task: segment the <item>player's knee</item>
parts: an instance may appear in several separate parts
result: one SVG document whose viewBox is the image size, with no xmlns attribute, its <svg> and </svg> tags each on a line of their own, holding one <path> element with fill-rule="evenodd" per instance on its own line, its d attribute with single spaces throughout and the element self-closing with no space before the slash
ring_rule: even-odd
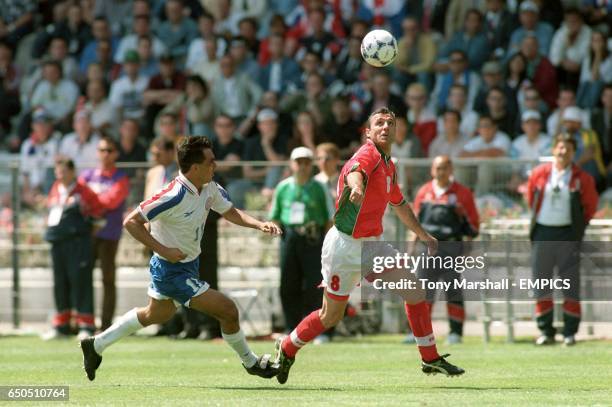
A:
<svg viewBox="0 0 612 407">
<path fill-rule="evenodd" d="M 224 310 L 222 319 L 227 322 L 233 323 L 237 323 L 239 319 L 239 312 L 237 307 L 233 301 L 229 300 L 228 299 L 227 305 Z"/>
</svg>

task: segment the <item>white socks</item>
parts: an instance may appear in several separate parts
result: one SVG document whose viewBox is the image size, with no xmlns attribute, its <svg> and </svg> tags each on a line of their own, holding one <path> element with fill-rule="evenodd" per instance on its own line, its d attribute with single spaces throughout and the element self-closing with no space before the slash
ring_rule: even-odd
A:
<svg viewBox="0 0 612 407">
<path fill-rule="evenodd" d="M 143 328 L 142 324 L 139 321 L 137 315 L 137 308 L 134 308 L 125 314 L 116 322 L 103 332 L 95 336 L 94 345 L 94 350 L 100 355 L 106 348 L 120 339 L 133 333 Z"/>
<path fill-rule="evenodd" d="M 231 346 L 238 355 L 242 361 L 243 365 L 248 368 L 252 367 L 257 361 L 257 356 L 250 350 L 249 346 L 246 341 L 245 336 L 242 330 L 240 330 L 233 334 L 227 334 L 222 332 L 222 336 L 227 343 Z"/>
</svg>

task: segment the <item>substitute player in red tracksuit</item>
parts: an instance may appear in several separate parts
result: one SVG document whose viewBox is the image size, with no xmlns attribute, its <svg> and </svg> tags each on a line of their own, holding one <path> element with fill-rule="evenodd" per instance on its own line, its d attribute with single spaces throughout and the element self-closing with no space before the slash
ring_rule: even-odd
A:
<svg viewBox="0 0 612 407">
<path fill-rule="evenodd" d="M 74 163 L 70 160 L 56 162 L 55 171 L 56 180 L 49 193 L 47 203 L 49 210 L 45 240 L 51 243 L 51 248 L 54 282 L 54 297 L 57 313 L 53 319 L 53 330 L 43 338 L 51 339 L 70 334 L 71 311 L 76 310 L 75 319 L 79 329 L 79 337 L 85 337 L 94 333 L 95 328 L 93 298 L 93 254 L 91 249 L 92 227 L 90 216 L 100 216 L 105 209 L 95 193 L 82 181 L 76 179 Z"/>
<path fill-rule="evenodd" d="M 386 108 L 381 108 L 372 113 L 368 119 L 365 134 L 368 140 L 343 167 L 338 184 L 338 197 L 333 227 L 328 231 L 323 244 L 321 263 L 325 293 L 321 310 L 314 311 L 301 321 L 291 334 L 277 341 L 277 361 L 279 365 L 278 382 L 282 384 L 287 381 L 289 372 L 299 349 L 328 329 L 336 325 L 344 315 L 350 293 L 361 280 L 361 254 L 363 241 L 379 241 L 383 231 L 382 220 L 387 205 L 391 204 L 401 221 L 415 233 L 428 247 L 431 255 L 437 249 L 437 240 L 423 229 L 404 199 L 397 182 L 396 170 L 390 156 L 391 147 L 395 134 L 395 114 Z M 424 289 L 411 290 L 406 298 L 407 317 L 417 340 L 417 344 L 422 358 L 422 370 L 426 373 L 442 373 L 448 375 L 460 375 L 465 371 L 449 363 L 437 351 Z"/>
<path fill-rule="evenodd" d="M 416 196 L 414 203 L 414 209 L 419 221 L 425 230 L 440 241 L 454 243 L 442 243 L 437 251 L 439 256 L 460 256 L 463 252 L 463 246 L 460 242 L 466 237 L 470 239 L 478 236 L 479 226 L 479 217 L 473 195 L 470 189 L 452 179 L 453 167 L 449 156 L 438 156 L 433 160 L 431 170 L 432 180 L 421 187 Z M 461 289 L 455 289 L 451 287 L 446 293 L 447 306 L 450 328 L 448 339 L 449 344 L 460 343 L 462 336 L 465 317 L 463 294 Z M 459 273 L 453 270 L 441 269 L 421 269 L 418 274 L 420 279 L 452 281 L 461 278 Z M 427 300 L 429 304 L 433 305 L 436 290 L 427 290 Z"/>
<path fill-rule="evenodd" d="M 581 317 L 580 296 L 580 246 L 586 227 L 595 213 L 599 201 L 593 177 L 573 163 L 576 150 L 576 142 L 572 135 L 561 133 L 554 138 L 553 143 L 554 162 L 541 165 L 534 169 L 528 181 L 527 199 L 532 212 L 530 235 L 532 242 L 532 271 L 534 279 L 553 279 L 553 269 L 558 266 L 558 278 L 571 280 L 569 288 L 563 290 L 564 301 L 563 306 L 563 326 L 564 345 L 569 346 L 574 345 Z M 552 289 L 536 289 L 536 317 L 537 325 L 542 334 L 536 341 L 537 345 L 554 344 L 556 331 L 553 325 L 553 300 Z"/>
</svg>

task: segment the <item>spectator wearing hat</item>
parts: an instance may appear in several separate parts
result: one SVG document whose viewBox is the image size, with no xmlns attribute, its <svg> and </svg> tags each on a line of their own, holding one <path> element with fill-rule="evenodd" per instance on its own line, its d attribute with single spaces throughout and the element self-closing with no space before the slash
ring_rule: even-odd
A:
<svg viewBox="0 0 612 407">
<path fill-rule="evenodd" d="M 516 28 L 512 33 L 506 55 L 508 57 L 521 49 L 521 45 L 524 39 L 528 35 L 532 35 L 538 38 L 538 50 L 540 55 L 548 55 L 551 43 L 554 33 L 554 28 L 548 23 L 543 21 L 539 21 L 539 8 L 535 1 L 527 0 L 522 2 L 519 8 L 519 17 L 520 27 Z"/>
<path fill-rule="evenodd" d="M 264 108 L 257 114 L 257 126 L 259 134 L 246 140 L 242 161 L 265 161 L 275 165 L 260 167 L 249 165 L 243 166 L 243 179 L 228 186 L 228 190 L 236 207 L 244 208 L 246 192 L 255 188 L 260 189 L 265 197 L 271 197 L 274 188 L 280 180 L 283 168 L 279 164 L 287 158 L 287 143 L 290 136 L 279 132 L 278 121 L 278 114 L 272 109 Z"/>
<path fill-rule="evenodd" d="M 105 224 L 95 235 L 94 242 L 94 253 L 95 259 L 99 259 L 102 272 L 103 292 L 103 298 L 101 322 L 101 329 L 104 330 L 112 325 L 116 301 L 116 292 L 115 281 L 116 265 L 115 260 L 119 241 L 122 231 L 123 214 L 125 210 L 126 199 L 129 194 L 129 180 L 125 172 L 116 168 L 115 164 L 119 155 L 118 145 L 113 139 L 107 136 L 102 136 L 98 144 L 98 168 L 89 169 L 82 172 L 79 178 L 89 186 L 98 196 L 99 201 L 107 210 L 104 216 Z"/>
<path fill-rule="evenodd" d="M 573 106 L 565 109 L 563 113 L 563 125 L 565 132 L 572 136 L 576 142 L 575 155 L 575 163 L 582 169 L 593 177 L 597 186 L 600 191 L 605 189 L 606 179 L 606 168 L 604 164 L 601 146 L 598 135 L 592 130 L 586 129 L 582 126 L 583 112 L 578 108 Z"/>
<path fill-rule="evenodd" d="M 285 41 L 283 36 L 279 34 L 271 34 L 268 40 L 269 62 L 262 66 L 258 73 L 258 83 L 264 91 L 272 91 L 281 95 L 285 94 L 288 90 L 295 89 L 298 85 L 300 78 L 300 67 L 294 60 L 285 56 L 284 51 Z"/>
<path fill-rule="evenodd" d="M 169 0 L 165 2 L 166 21 L 159 24 L 156 30 L 157 35 L 164 44 L 169 52 L 182 63 L 187 54 L 188 49 L 190 42 L 198 36 L 198 29 L 196 23 L 191 19 L 185 16 L 183 12 L 183 4 L 181 0 Z"/>
<path fill-rule="evenodd" d="M 552 109 L 556 106 L 555 102 L 558 94 L 558 84 L 554 67 L 548 59 L 545 54 L 540 54 L 538 47 L 539 39 L 534 34 L 530 33 L 523 38 L 520 51 L 527 61 L 527 78 L 538 91 L 543 100 L 547 103 L 548 107 Z"/>
<path fill-rule="evenodd" d="M 69 336 L 71 332 L 71 322 L 73 309 L 76 324 L 79 330 L 79 339 L 93 335 L 95 329 L 93 287 L 93 259 L 91 238 L 93 226 L 90 216 L 100 216 L 104 209 L 97 196 L 83 181 L 77 179 L 74 163 L 67 159 L 55 162 L 55 181 L 48 195 L 46 205 L 49 211 L 44 239 L 51 243 L 51 255 L 53 271 L 53 290 L 56 313 L 52 320 L 53 329 L 42 337 L 46 340 Z"/>
<path fill-rule="evenodd" d="M 21 144 L 20 155 L 20 167 L 22 179 L 21 183 L 23 200 L 28 205 L 35 205 L 43 193 L 48 192 L 53 181 L 52 169 L 54 164 L 54 160 L 57 154 L 59 141 L 61 137 L 61 132 L 54 131 L 52 118 L 44 109 L 40 108 L 35 110 L 32 115 L 31 130 L 30 136 Z"/>
<path fill-rule="evenodd" d="M 122 37 L 116 51 L 114 59 L 116 63 L 120 64 L 125 63 L 123 59 L 127 51 L 133 49 L 138 49 L 138 41 L 140 37 L 145 36 L 151 38 L 152 44 L 152 53 L 155 58 L 161 57 L 167 51 L 163 42 L 153 34 L 151 30 L 150 15 L 142 14 L 133 16 L 132 25 L 132 32 Z"/>
<path fill-rule="evenodd" d="M 60 144 L 59 149 L 59 154 L 66 158 L 72 160 L 79 171 L 87 168 L 91 168 L 97 166 L 98 157 L 97 152 L 97 147 L 101 136 L 96 132 L 91 123 L 91 115 L 87 110 L 83 109 L 74 114 L 73 126 L 74 131 L 65 135 Z"/>
<path fill-rule="evenodd" d="M 557 104 L 558 108 L 554 110 L 547 120 L 546 125 L 547 132 L 549 136 L 553 137 L 563 130 L 562 125 L 564 111 L 570 107 L 576 107 L 576 93 L 574 89 L 567 87 L 562 87 L 557 98 Z M 581 111 L 582 116 L 581 121 L 584 128 L 591 128 L 589 115 L 587 111 Z"/>
<path fill-rule="evenodd" d="M 557 70 L 558 83 L 577 89 L 579 81 L 581 66 L 582 62 L 586 59 L 589 53 L 591 38 L 591 28 L 585 24 L 581 13 L 578 9 L 572 8 L 567 8 L 564 14 L 564 22 L 560 28 L 555 32 L 549 54 L 550 61 Z"/>
<path fill-rule="evenodd" d="M 141 121 L 144 116 L 143 94 L 148 85 L 148 79 L 140 74 L 140 56 L 136 50 L 128 50 L 124 58 L 124 75 L 112 83 L 110 91 L 109 101 L 116 111 L 116 115 L 121 121 L 125 118 L 131 118 Z"/>
<path fill-rule="evenodd" d="M 575 164 L 576 140 L 572 135 L 561 133 L 552 140 L 554 162 L 543 164 L 534 169 L 529 177 L 527 191 L 527 202 L 532 211 L 530 238 L 532 242 L 532 271 L 534 279 L 552 279 L 555 266 L 557 266 L 557 278 L 570 280 L 570 287 L 563 290 L 563 328 L 564 344 L 568 346 L 574 345 L 581 317 L 580 296 L 580 245 L 586 228 L 596 211 L 598 198 L 593 178 L 585 171 Z M 535 289 L 536 302 L 536 319 L 541 335 L 536 341 L 537 346 L 554 344 L 556 331 L 553 325 L 553 289 Z"/>
<path fill-rule="evenodd" d="M 146 106 L 145 113 L 144 133 L 152 138 L 154 122 L 156 117 L 160 111 L 178 97 L 183 94 L 186 84 L 186 78 L 184 74 L 176 68 L 174 57 L 171 54 L 167 53 L 160 58 L 159 73 L 150 79 L 147 88 L 143 94 L 143 104 Z"/>
<path fill-rule="evenodd" d="M 72 81 L 63 77 L 63 69 L 60 61 L 52 60 L 46 60 L 43 64 L 42 80 L 35 86 L 30 102 L 30 106 L 36 108 L 41 106 L 52 119 L 54 125 L 64 128 L 69 121 L 76 105 L 79 94 L 78 86 Z"/>
<path fill-rule="evenodd" d="M 224 55 L 219 62 L 220 71 L 220 75 L 213 81 L 211 94 L 215 105 L 219 107 L 220 111 L 230 116 L 238 127 L 247 119 L 249 115 L 255 112 L 260 99 L 262 95 L 262 90 L 254 81 L 245 74 L 237 72 L 235 62 L 231 55 Z"/>
<path fill-rule="evenodd" d="M 292 175 L 279 183 L 275 190 L 269 218 L 283 229 L 280 245 L 280 267 L 281 271 L 280 288 L 281 302 L 285 319 L 285 330 L 292 331 L 304 316 L 317 309 L 322 298 L 322 290 L 319 289 L 321 264 L 320 259 L 324 235 L 331 225 L 334 209 L 331 199 L 324 186 L 312 177 L 314 155 L 312 151 L 305 147 L 297 147 L 291 152 L 290 165 Z"/>
<path fill-rule="evenodd" d="M 540 112 L 533 110 L 527 110 L 521 115 L 522 128 L 523 134 L 513 140 L 510 151 L 510 157 L 518 159 L 538 160 L 542 156 L 548 155 L 551 141 L 549 136 L 542 131 L 542 122 Z"/>
</svg>

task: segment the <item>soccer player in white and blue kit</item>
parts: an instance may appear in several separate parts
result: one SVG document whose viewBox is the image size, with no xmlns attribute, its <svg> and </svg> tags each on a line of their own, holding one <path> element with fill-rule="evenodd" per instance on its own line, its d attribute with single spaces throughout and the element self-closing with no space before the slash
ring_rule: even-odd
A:
<svg viewBox="0 0 612 407">
<path fill-rule="evenodd" d="M 172 181 L 151 198 L 143 202 L 127 216 L 124 222 L 125 229 L 135 238 L 154 252 L 150 262 L 151 283 L 148 290 L 149 304 L 143 308 L 135 308 L 129 311 L 104 332 L 81 341 L 85 371 L 90 380 L 94 380 L 96 371 L 102 360 L 101 354 L 108 346 L 146 326 L 164 323 L 174 315 L 177 303 L 212 316 L 219 320 L 223 337 L 238 355 L 248 373 L 267 378 L 275 377 L 279 369 L 269 362 L 270 355 L 256 356 L 250 349 L 240 328 L 238 310 L 233 301 L 198 278 L 198 266 L 200 250 L 200 242 L 208 213 L 212 209 L 234 224 L 259 230 L 276 236 L 282 232 L 273 222 L 262 222 L 233 207 L 226 191 L 212 180 L 216 164 L 210 141 L 206 137 L 186 137 L 178 147 L 177 155 L 181 173 Z M 150 232 L 146 227 L 146 223 L 151 224 Z"/>
</svg>

